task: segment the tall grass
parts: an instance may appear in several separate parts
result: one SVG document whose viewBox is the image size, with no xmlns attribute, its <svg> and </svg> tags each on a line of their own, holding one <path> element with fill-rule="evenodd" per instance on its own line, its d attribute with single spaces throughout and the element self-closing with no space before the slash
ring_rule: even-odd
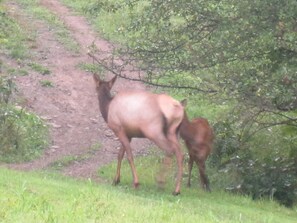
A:
<svg viewBox="0 0 297 223">
<path fill-rule="evenodd" d="M 37 173 L 22 173 L 0 168 L 0 218 L 2 223 L 11 222 L 64 222 L 154 222 L 254 222 L 295 222 L 297 215 L 296 210 L 290 210 L 283 208 L 272 202 L 254 202 L 246 197 L 239 197 L 220 192 L 215 192 L 210 194 L 197 190 L 184 190 L 181 196 L 175 197 L 165 192 L 156 190 L 152 188 L 149 190 L 143 188 L 138 191 L 131 189 L 129 185 L 118 187 L 114 187 L 107 185 L 98 185 L 90 181 L 86 182 L 82 182 L 53 175 Z"/>
</svg>

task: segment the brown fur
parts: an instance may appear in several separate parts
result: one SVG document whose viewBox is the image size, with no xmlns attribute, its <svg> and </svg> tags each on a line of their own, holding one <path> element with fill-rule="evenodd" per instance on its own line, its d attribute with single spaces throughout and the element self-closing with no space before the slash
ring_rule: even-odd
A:
<svg viewBox="0 0 297 223">
<path fill-rule="evenodd" d="M 204 190 L 210 191 L 209 181 L 207 176 L 205 172 L 205 162 L 212 150 L 212 146 L 214 137 L 213 131 L 207 120 L 203 118 L 196 118 L 191 121 L 190 122 L 185 112 L 182 123 L 180 127 L 180 135 L 185 142 L 187 148 L 189 153 L 189 160 L 188 169 L 189 167 L 188 185 L 190 188 L 191 184 L 191 173 L 194 161 L 196 163 L 199 169 L 201 184 Z"/>
<path fill-rule="evenodd" d="M 164 166 L 166 171 L 168 165 L 171 161 L 171 157 L 175 154 L 178 166 L 178 172 L 174 194 L 179 194 L 181 185 L 182 175 L 183 156 L 177 137 L 177 130 L 181 123 L 184 113 L 184 108 L 179 102 L 167 95 L 163 94 L 155 94 L 143 91 L 122 91 L 112 98 L 110 91 L 116 79 L 116 76 L 108 82 L 100 80 L 98 76 L 94 75 L 99 102 L 100 110 L 105 121 L 119 139 L 122 145 L 118 155 L 118 161 L 117 172 L 114 180 L 114 184 L 118 184 L 120 181 L 120 174 L 121 164 L 123 157 L 126 152 L 133 176 L 134 187 L 138 187 L 139 183 L 138 178 L 134 164 L 130 143 L 132 138 L 140 138 L 144 137 L 149 139 L 152 141 L 159 147 L 165 151 L 166 156 L 164 160 Z M 164 178 L 162 175 L 160 182 L 164 182 Z"/>
</svg>

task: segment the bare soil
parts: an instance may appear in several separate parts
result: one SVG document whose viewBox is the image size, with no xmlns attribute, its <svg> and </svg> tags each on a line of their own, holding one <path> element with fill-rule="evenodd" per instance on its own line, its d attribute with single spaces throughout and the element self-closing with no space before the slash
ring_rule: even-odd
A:
<svg viewBox="0 0 297 223">
<path fill-rule="evenodd" d="M 100 166 L 107 164 L 117 158 L 117 151 L 120 145 L 117 139 L 108 128 L 99 111 L 98 101 L 92 77 L 77 66 L 81 63 L 90 63 L 93 61 L 87 55 L 87 47 L 94 43 L 99 50 L 103 51 L 107 51 L 111 49 L 112 45 L 97 34 L 88 23 L 85 18 L 76 14 L 57 0 L 41 0 L 40 4 L 54 13 L 64 24 L 70 32 L 71 36 L 79 44 L 79 53 L 70 52 L 57 39 L 52 29 L 44 22 L 24 13 L 20 5 L 15 2 L 8 2 L 8 10 L 19 20 L 21 24 L 32 27 L 36 33 L 36 39 L 32 45 L 31 50 L 36 62 L 46 67 L 51 71 L 50 75 L 43 75 L 33 72 L 26 76 L 16 77 L 16 81 L 18 90 L 25 102 L 26 108 L 34 112 L 40 116 L 48 123 L 50 130 L 50 145 L 41 157 L 28 163 L 14 164 L 8 166 L 21 170 L 36 170 L 45 169 L 51 166 L 54 162 L 70 156 L 85 157 L 82 159 L 78 159 L 65 167 L 61 170 L 63 174 L 80 178 L 97 178 L 96 172 Z M 143 89 L 146 87 L 141 84 L 122 79 L 118 79 L 113 90 L 118 91 L 122 89 L 133 88 Z M 146 154 L 149 141 L 142 139 L 133 140 L 132 145 L 135 155 L 139 155 Z M 41 80 L 48 80 L 53 83 L 53 87 L 43 87 L 40 83 Z M 108 79 L 113 76 L 107 75 Z M 93 149 L 97 147 L 101 147 L 98 149 Z"/>
</svg>

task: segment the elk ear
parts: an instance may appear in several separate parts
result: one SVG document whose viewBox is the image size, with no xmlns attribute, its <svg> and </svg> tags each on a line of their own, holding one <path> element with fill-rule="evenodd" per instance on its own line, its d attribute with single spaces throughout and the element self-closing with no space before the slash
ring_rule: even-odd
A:
<svg viewBox="0 0 297 223">
<path fill-rule="evenodd" d="M 184 99 L 180 102 L 181 104 L 184 108 L 187 106 L 187 99 Z"/>
<path fill-rule="evenodd" d="M 111 89 L 115 82 L 117 78 L 117 75 L 115 76 L 108 82 L 109 86 L 110 90 Z"/>
</svg>

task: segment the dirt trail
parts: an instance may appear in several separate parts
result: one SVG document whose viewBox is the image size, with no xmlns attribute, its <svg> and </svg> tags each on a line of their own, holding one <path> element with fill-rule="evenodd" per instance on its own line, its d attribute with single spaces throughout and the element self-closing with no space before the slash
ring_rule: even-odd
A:
<svg viewBox="0 0 297 223">
<path fill-rule="evenodd" d="M 64 168 L 62 171 L 67 175 L 79 177 L 95 178 L 97 168 L 117 158 L 117 150 L 119 143 L 106 125 L 100 114 L 98 103 L 92 76 L 78 68 L 77 64 L 84 63 L 91 63 L 91 59 L 87 55 L 87 47 L 94 43 L 99 50 L 106 51 L 113 47 L 106 41 L 98 36 L 83 17 L 76 15 L 57 0 L 42 0 L 41 4 L 58 16 L 65 25 L 79 45 L 79 54 L 67 51 L 63 45 L 58 42 L 53 32 L 44 22 L 35 20 L 23 14 L 20 6 L 15 3 L 9 3 L 10 10 L 20 18 L 30 23 L 37 30 L 36 42 L 33 51 L 38 62 L 50 70 L 51 74 L 47 76 L 43 76 L 34 72 L 25 77 L 17 77 L 17 83 L 19 90 L 27 102 L 27 107 L 35 112 L 46 120 L 50 126 L 51 144 L 42 157 L 31 162 L 20 164 L 9 165 L 14 168 L 26 170 L 36 170 L 46 168 L 52 163 L 66 156 L 84 156 L 85 159 L 75 162 L 71 165 Z M 119 78 L 114 88 L 115 91 L 132 86 L 132 88 L 144 89 L 144 86 L 139 83 L 131 82 Z M 146 148 L 148 141 L 139 139 L 132 142 L 135 154 L 141 154 L 146 153 Z M 46 88 L 41 86 L 40 81 L 44 79 L 50 80 L 54 86 L 53 88 Z M 96 150 L 90 148 L 100 144 L 100 149 Z M 88 157 L 83 155 L 88 153 Z"/>
</svg>

